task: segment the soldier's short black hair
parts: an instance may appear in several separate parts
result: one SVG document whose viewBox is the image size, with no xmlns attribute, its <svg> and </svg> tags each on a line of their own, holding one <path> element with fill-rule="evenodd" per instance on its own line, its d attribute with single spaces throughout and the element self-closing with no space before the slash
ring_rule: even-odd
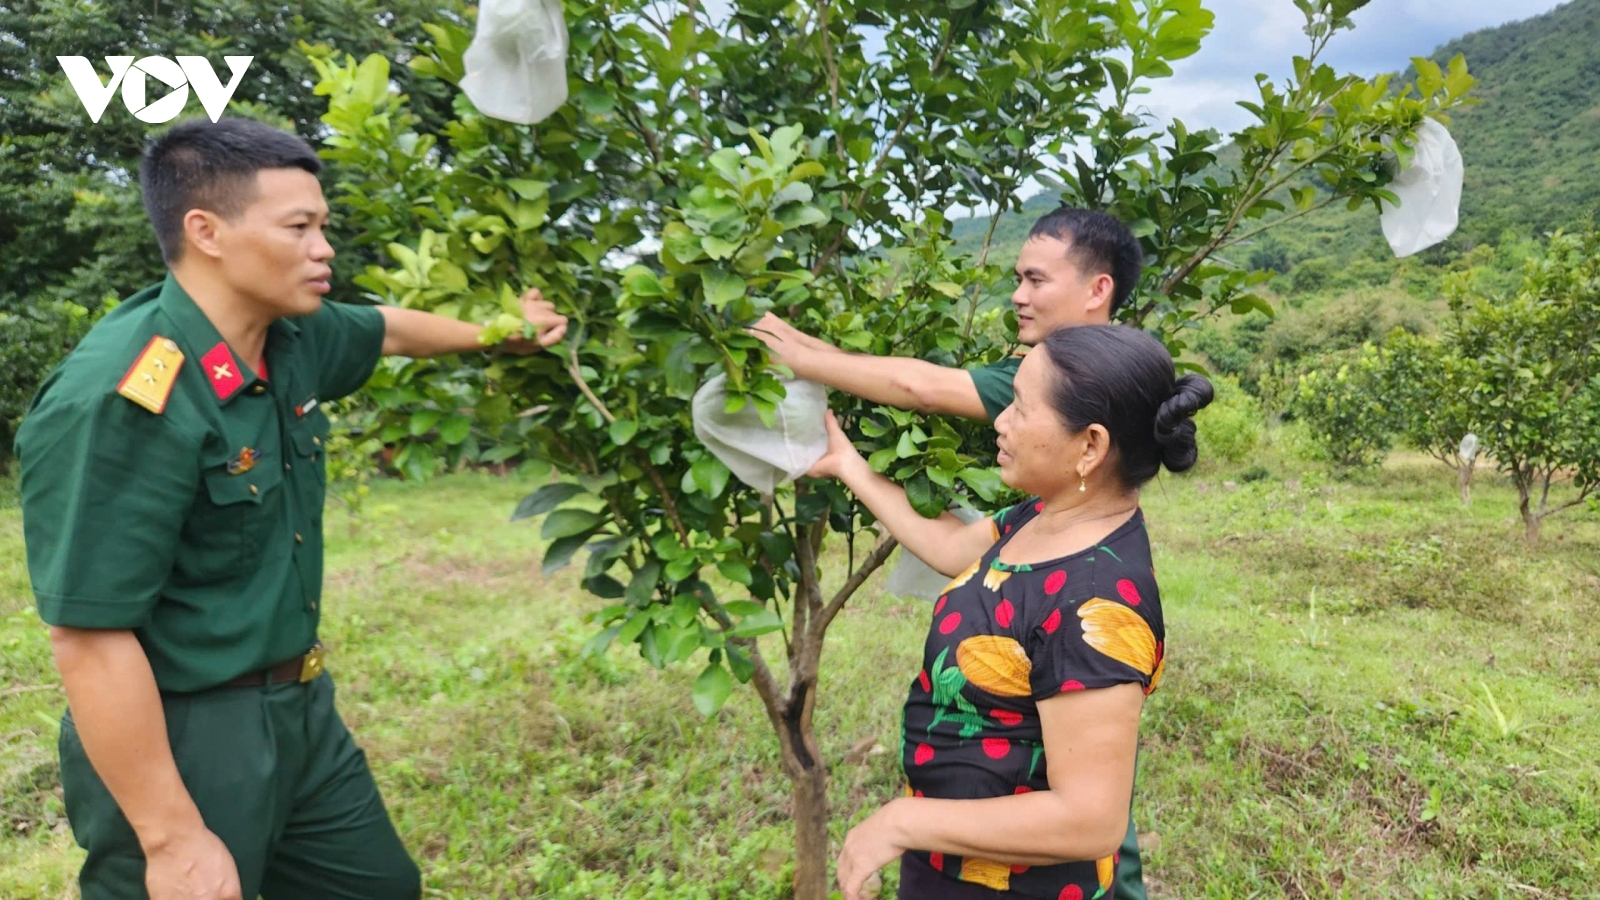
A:
<svg viewBox="0 0 1600 900">
<path fill-rule="evenodd" d="M 302 137 L 254 120 L 226 116 L 213 123 L 203 117 L 180 123 L 150 143 L 142 156 L 139 175 L 143 202 L 166 263 L 176 263 L 184 251 L 183 220 L 189 210 L 200 208 L 231 220 L 242 213 L 255 199 L 255 175 L 261 169 L 300 168 L 314 175 L 320 173 L 321 163 L 312 147 Z"/>
<path fill-rule="evenodd" d="M 1085 272 L 1110 275 L 1114 284 L 1111 311 L 1113 315 L 1120 309 L 1139 282 L 1143 267 L 1143 253 L 1139 241 L 1121 221 L 1105 212 L 1064 206 L 1040 218 L 1031 228 L 1028 238 L 1049 237 L 1068 244 L 1068 256 Z"/>
</svg>

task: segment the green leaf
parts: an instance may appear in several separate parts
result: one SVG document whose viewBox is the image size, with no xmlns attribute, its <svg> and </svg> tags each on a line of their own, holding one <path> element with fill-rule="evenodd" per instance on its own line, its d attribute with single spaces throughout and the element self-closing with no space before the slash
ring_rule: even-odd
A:
<svg viewBox="0 0 1600 900">
<path fill-rule="evenodd" d="M 611 423 L 608 429 L 610 438 L 613 444 L 620 446 L 629 443 L 638 431 L 638 421 L 630 419 L 617 419 Z"/>
<path fill-rule="evenodd" d="M 874 472 L 882 474 L 899 458 L 896 447 L 887 447 L 874 452 L 869 456 L 868 461 L 869 466 Z"/>
<path fill-rule="evenodd" d="M 687 474 L 698 489 L 708 497 L 714 499 L 720 496 L 727 485 L 731 473 L 725 465 L 713 457 L 707 456 L 697 461 Z"/>
<path fill-rule="evenodd" d="M 620 582 L 608 575 L 601 574 L 585 580 L 582 586 L 590 593 L 604 599 L 617 599 L 624 596 L 625 590 Z"/>
<path fill-rule="evenodd" d="M 828 222 L 830 218 L 829 214 L 816 206 L 808 204 L 796 204 L 785 208 L 776 217 L 777 221 L 790 230 Z"/>
<path fill-rule="evenodd" d="M 560 509 L 549 514 L 544 521 L 540 534 L 546 541 L 587 533 L 598 527 L 606 521 L 607 517 L 601 513 L 582 509 Z"/>
<path fill-rule="evenodd" d="M 582 655 L 588 657 L 595 656 L 603 653 L 617 637 L 621 630 L 621 626 L 612 626 L 593 636 L 586 642 L 581 651 Z"/>
<path fill-rule="evenodd" d="M 920 515 L 930 518 L 938 515 L 942 510 L 942 505 L 938 500 L 933 491 L 932 485 L 925 471 L 919 471 L 906 484 L 905 490 L 907 499 L 912 506 Z"/>
<path fill-rule="evenodd" d="M 544 514 L 557 507 L 576 496 L 587 492 L 577 485 L 566 483 L 554 483 L 546 485 L 524 498 L 518 505 L 511 518 L 513 522 Z"/>
<path fill-rule="evenodd" d="M 724 560 L 718 564 L 718 570 L 726 578 L 736 583 L 747 586 L 752 583 L 753 578 L 751 570 L 745 563 L 734 560 Z"/>
<path fill-rule="evenodd" d="M 753 663 L 748 655 L 742 648 L 735 646 L 727 646 L 726 651 L 727 664 L 736 679 L 741 683 L 748 683 L 754 672 Z"/>
<path fill-rule="evenodd" d="M 503 183 L 510 188 L 523 199 L 534 200 L 546 196 L 548 189 L 548 182 L 521 179 L 509 179 Z"/>
<path fill-rule="evenodd" d="M 737 618 L 742 618 L 757 615 L 767 608 L 761 604 L 750 600 L 736 600 L 723 604 L 723 608 L 728 614 Z"/>
<path fill-rule="evenodd" d="M 582 548 L 589 538 L 589 534 L 578 534 L 556 540 L 549 545 L 543 560 L 540 573 L 547 575 L 553 574 L 568 565 L 578 550 Z"/>
<path fill-rule="evenodd" d="M 733 679 L 727 670 L 718 663 L 712 663 L 705 668 L 695 682 L 692 695 L 694 705 L 701 714 L 709 718 L 717 713 L 726 702 L 733 688 Z"/>
<path fill-rule="evenodd" d="M 649 604 L 653 596 L 662 571 L 660 563 L 652 560 L 641 566 L 633 575 L 625 590 L 624 597 L 630 605 L 641 607 Z"/>
<path fill-rule="evenodd" d="M 714 308 L 719 309 L 736 299 L 745 295 L 746 283 L 743 278 L 718 268 L 704 270 L 702 275 L 706 301 Z"/>
<path fill-rule="evenodd" d="M 906 459 L 918 455 L 919 451 L 915 443 L 911 432 L 907 431 L 901 433 L 896 450 L 896 456 L 901 459 Z"/>
<path fill-rule="evenodd" d="M 1006 488 L 997 469 L 988 469 L 969 467 L 958 473 L 958 477 L 980 496 L 986 502 L 994 502 Z"/>
<path fill-rule="evenodd" d="M 728 634 L 733 637 L 754 637 L 783 629 L 783 619 L 773 610 L 766 608 L 762 608 L 756 613 L 742 619 Z"/>
<path fill-rule="evenodd" d="M 415 437 L 420 437 L 431 431 L 441 419 L 443 414 L 434 410 L 421 410 L 412 414 L 409 424 L 410 434 Z"/>
<path fill-rule="evenodd" d="M 654 297 L 665 296 L 667 292 L 660 282 L 655 272 L 643 266 L 635 266 L 626 271 L 623 277 L 624 283 L 628 291 L 635 296 Z"/>
<path fill-rule="evenodd" d="M 447 445 L 453 446 L 461 443 L 471 434 L 471 419 L 461 416 L 451 416 L 440 425 L 440 439 Z"/>
</svg>

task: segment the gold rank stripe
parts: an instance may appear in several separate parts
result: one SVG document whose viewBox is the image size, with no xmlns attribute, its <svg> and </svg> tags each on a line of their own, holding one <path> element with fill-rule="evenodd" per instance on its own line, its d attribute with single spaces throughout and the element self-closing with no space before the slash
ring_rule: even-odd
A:
<svg viewBox="0 0 1600 900">
<path fill-rule="evenodd" d="M 151 340 L 124 377 L 117 390 L 119 394 L 156 415 L 162 414 L 175 384 L 178 372 L 186 358 L 175 342 L 158 335 Z"/>
</svg>

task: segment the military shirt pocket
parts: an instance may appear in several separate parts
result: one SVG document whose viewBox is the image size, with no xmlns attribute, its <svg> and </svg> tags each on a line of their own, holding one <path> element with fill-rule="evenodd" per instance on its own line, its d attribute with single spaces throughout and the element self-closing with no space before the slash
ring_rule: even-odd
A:
<svg viewBox="0 0 1600 900">
<path fill-rule="evenodd" d="M 191 538 L 219 571 L 249 571 L 258 565 L 284 503 L 282 495 L 283 472 L 277 460 L 262 459 L 251 471 L 237 474 L 230 473 L 225 464 L 204 471 L 205 497 L 192 523 L 195 532 Z"/>
<path fill-rule="evenodd" d="M 316 475 L 316 483 L 319 488 L 326 485 L 326 467 L 325 446 L 330 429 L 330 421 L 321 411 L 317 410 L 303 417 L 289 428 L 290 441 L 296 458 L 293 464 L 309 466 Z"/>
</svg>

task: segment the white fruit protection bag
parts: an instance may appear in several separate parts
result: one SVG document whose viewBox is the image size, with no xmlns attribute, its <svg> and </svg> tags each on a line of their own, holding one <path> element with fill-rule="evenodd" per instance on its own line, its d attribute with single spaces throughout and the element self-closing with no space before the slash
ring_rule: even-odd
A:
<svg viewBox="0 0 1600 900">
<path fill-rule="evenodd" d="M 752 403 L 733 413 L 726 412 L 726 376 L 718 374 L 699 389 L 692 399 L 692 419 L 696 437 L 741 481 L 764 494 L 772 494 L 777 486 L 801 476 L 827 452 L 828 438 L 825 421 L 827 406 L 825 387 L 809 381 L 787 380 L 783 382 L 787 395 L 778 407 L 773 428 L 764 424 Z"/>
<path fill-rule="evenodd" d="M 1404 258 L 1441 242 L 1450 236 L 1457 228 L 1464 175 L 1463 161 L 1457 146 L 1445 127 L 1432 118 L 1426 118 L 1418 128 L 1414 146 L 1415 154 L 1411 165 L 1400 171 L 1388 187 L 1400 200 L 1399 206 L 1382 203 L 1380 217 L 1383 233 L 1397 257 Z"/>
<path fill-rule="evenodd" d="M 476 107 L 488 117 L 524 124 L 533 124 L 546 118 L 565 102 L 568 95 L 566 65 L 568 36 L 560 0 L 481 0 L 474 38 L 463 56 L 464 75 L 459 85 Z"/>
</svg>

